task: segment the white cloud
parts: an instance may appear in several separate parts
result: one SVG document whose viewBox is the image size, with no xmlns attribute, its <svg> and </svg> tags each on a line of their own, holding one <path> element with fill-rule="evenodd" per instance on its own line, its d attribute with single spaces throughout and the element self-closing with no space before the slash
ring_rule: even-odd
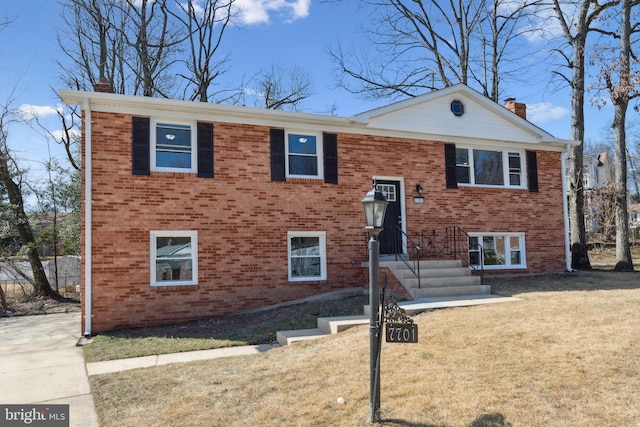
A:
<svg viewBox="0 0 640 427">
<path fill-rule="evenodd" d="M 62 111 L 62 105 L 52 106 L 42 106 L 27 104 L 23 104 L 18 107 L 18 111 L 23 120 L 38 119 L 46 117 L 58 115 L 58 113 Z"/>
<path fill-rule="evenodd" d="M 309 14 L 311 0 L 237 0 L 235 4 L 240 10 L 241 18 L 243 23 L 250 25 L 269 23 L 272 14 L 279 14 L 285 16 L 285 22 L 292 22 L 298 19 L 306 18 Z"/>
<path fill-rule="evenodd" d="M 567 117 L 570 113 L 569 109 L 559 106 L 555 106 L 548 102 L 538 102 L 540 103 L 528 104 L 527 107 L 527 116 L 530 121 L 538 123 L 542 123 L 554 120 L 558 120 Z"/>
<path fill-rule="evenodd" d="M 529 24 L 525 27 L 524 36 L 531 43 L 541 43 L 546 41 L 560 38 L 564 36 L 563 30 L 557 18 L 552 12 L 546 11 L 537 15 L 533 22 Z"/>
<path fill-rule="evenodd" d="M 56 141 L 60 141 L 67 136 L 64 130 L 55 130 L 51 132 L 51 137 L 55 139 Z M 78 137 L 82 135 L 79 129 L 75 128 L 69 130 L 69 134 L 72 136 Z"/>
</svg>

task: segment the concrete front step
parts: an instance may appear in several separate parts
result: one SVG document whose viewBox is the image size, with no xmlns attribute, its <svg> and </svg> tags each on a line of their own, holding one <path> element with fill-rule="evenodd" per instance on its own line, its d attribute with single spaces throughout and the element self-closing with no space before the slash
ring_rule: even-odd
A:
<svg viewBox="0 0 640 427">
<path fill-rule="evenodd" d="M 413 287 L 410 291 L 414 300 L 423 298 L 434 297 L 453 297 L 462 295 L 477 294 L 491 294 L 491 287 L 488 285 L 482 285 L 478 284 L 476 285 L 444 286 L 433 286 L 425 287 L 418 289 Z"/>
<path fill-rule="evenodd" d="M 283 331 L 278 331 L 276 335 L 277 342 L 281 345 L 289 345 L 295 342 L 300 341 L 321 338 L 329 335 L 338 333 L 352 327 L 369 323 L 369 319 L 364 316 L 321 317 L 317 319 L 318 328 L 312 329 L 307 329 Z"/>
<path fill-rule="evenodd" d="M 419 281 L 418 278 L 407 278 L 400 280 L 408 290 L 420 288 L 451 286 L 462 286 L 479 285 L 482 279 L 478 276 L 466 275 L 464 276 L 438 277 L 421 277 Z"/>
<path fill-rule="evenodd" d="M 369 323 L 369 319 L 363 315 L 356 315 L 354 316 L 324 317 L 321 317 L 317 319 L 318 328 L 330 334 L 336 334 L 352 327 Z"/>
<path fill-rule="evenodd" d="M 420 269 L 420 277 L 431 278 L 469 276 L 471 275 L 471 270 L 464 267 L 453 267 L 449 268 L 444 268 Z M 405 266 L 405 268 L 397 268 L 393 270 L 395 276 L 401 279 L 410 278 L 415 277 L 415 273 Z"/>
<path fill-rule="evenodd" d="M 277 342 L 282 346 L 289 345 L 295 342 L 314 339 L 320 338 L 328 335 L 330 335 L 317 328 L 315 329 L 302 329 L 298 330 L 278 331 L 276 335 Z"/>
<path fill-rule="evenodd" d="M 462 261 L 458 259 L 447 259 L 443 260 L 420 260 L 420 269 L 430 269 L 449 268 L 462 267 Z M 400 260 L 401 261 L 380 261 L 380 266 L 393 268 L 395 266 L 406 266 L 405 262 Z M 414 265 L 416 261 L 410 260 L 408 264 Z M 367 265 L 369 263 L 364 263 Z"/>
</svg>

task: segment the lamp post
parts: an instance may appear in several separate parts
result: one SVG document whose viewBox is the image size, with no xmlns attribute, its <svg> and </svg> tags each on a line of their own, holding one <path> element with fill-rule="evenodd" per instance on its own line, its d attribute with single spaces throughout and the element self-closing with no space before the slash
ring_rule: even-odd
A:
<svg viewBox="0 0 640 427">
<path fill-rule="evenodd" d="M 370 400 L 371 422 L 375 422 L 380 410 L 380 381 L 379 362 L 380 354 L 378 343 L 380 332 L 380 321 L 379 317 L 380 309 L 379 268 L 379 242 L 377 237 L 383 228 L 385 214 L 388 203 L 383 194 L 375 188 L 374 182 L 374 188 L 367 193 L 362 201 L 365 215 L 366 230 L 370 237 L 368 246 L 369 252 L 369 279 L 370 313 Z"/>
</svg>

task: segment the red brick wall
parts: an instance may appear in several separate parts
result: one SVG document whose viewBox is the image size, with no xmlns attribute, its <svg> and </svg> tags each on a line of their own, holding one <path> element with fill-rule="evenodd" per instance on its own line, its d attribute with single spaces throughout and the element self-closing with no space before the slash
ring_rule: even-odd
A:
<svg viewBox="0 0 640 427">
<path fill-rule="evenodd" d="M 270 181 L 269 127 L 214 123 L 215 175 L 214 179 L 200 178 L 193 174 L 151 172 L 150 176 L 131 175 L 131 115 L 92 112 L 93 168 L 93 267 L 92 286 L 93 332 L 129 327 L 175 322 L 238 312 L 344 288 L 368 286 L 366 270 L 360 266 L 367 256 L 367 238 L 364 232 L 361 200 L 369 189 L 373 175 L 405 177 L 407 233 L 411 234 L 449 225 L 458 225 L 469 231 L 526 233 L 527 269 L 513 271 L 525 273 L 562 271 L 564 264 L 560 153 L 538 151 L 539 192 L 464 187 L 454 190 L 445 188 L 444 152 L 443 143 L 338 133 L 339 184 L 333 185 L 317 180 Z M 150 230 L 198 230 L 198 286 L 150 287 Z M 315 282 L 288 282 L 287 231 L 326 231 L 327 280 Z M 416 182 L 423 184 L 425 204 L 413 204 Z"/>
</svg>

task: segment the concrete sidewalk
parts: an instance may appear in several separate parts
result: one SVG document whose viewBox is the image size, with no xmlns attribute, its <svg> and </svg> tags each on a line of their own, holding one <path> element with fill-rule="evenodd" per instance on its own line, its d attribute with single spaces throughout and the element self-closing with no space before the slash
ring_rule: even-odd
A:
<svg viewBox="0 0 640 427">
<path fill-rule="evenodd" d="M 76 344 L 80 336 L 80 312 L 70 313 L 0 318 L 0 404 L 69 404 L 70 426 L 83 427 L 98 426 L 97 416 L 95 411 L 82 351 Z"/>
<path fill-rule="evenodd" d="M 157 355 L 108 361 L 87 363 L 87 372 L 89 376 L 117 372 L 134 369 L 165 365 L 173 363 L 180 363 L 221 358 L 226 357 L 258 354 L 280 346 L 277 344 L 262 344 L 260 345 L 231 347 L 207 350 L 194 351 L 170 354 Z"/>
</svg>

